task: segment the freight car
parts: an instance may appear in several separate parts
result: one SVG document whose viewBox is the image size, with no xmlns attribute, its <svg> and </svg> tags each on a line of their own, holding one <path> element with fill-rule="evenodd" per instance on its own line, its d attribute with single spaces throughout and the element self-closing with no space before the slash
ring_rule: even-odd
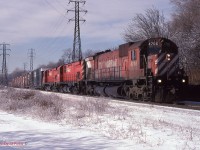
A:
<svg viewBox="0 0 200 150">
<path fill-rule="evenodd" d="M 169 102 L 175 99 L 179 92 L 180 88 L 188 84 L 188 78 L 182 69 L 180 69 L 179 64 L 178 48 L 175 43 L 168 39 L 159 37 L 135 42 L 130 42 L 119 46 L 119 48 L 112 51 L 108 50 L 98 53 L 83 60 L 60 66 L 56 68 L 44 70 L 40 70 L 39 73 L 41 77 L 38 83 L 40 85 L 39 88 L 47 90 L 52 90 L 93 95 L 99 95 L 115 97 L 121 97 L 130 99 L 149 100 L 159 102 Z"/>
<path fill-rule="evenodd" d="M 31 73 L 26 73 L 22 74 L 22 75 L 17 77 L 13 79 L 10 85 L 13 87 L 22 88 L 29 88 L 30 86 L 31 77 Z"/>
<path fill-rule="evenodd" d="M 38 89 L 42 89 L 43 87 L 43 83 L 42 82 L 44 77 L 43 76 L 45 71 L 49 69 L 47 68 L 39 68 L 31 72 L 30 85 L 31 88 Z"/>
<path fill-rule="evenodd" d="M 12 80 L 10 84 L 9 85 L 13 86 L 11 87 L 24 88 L 29 88 L 38 89 L 42 89 L 43 85 L 42 83 L 43 77 L 43 72 L 48 69 L 46 68 L 39 68 L 35 70 L 27 73 L 22 74 L 22 75 L 17 77 L 13 79 Z"/>
</svg>

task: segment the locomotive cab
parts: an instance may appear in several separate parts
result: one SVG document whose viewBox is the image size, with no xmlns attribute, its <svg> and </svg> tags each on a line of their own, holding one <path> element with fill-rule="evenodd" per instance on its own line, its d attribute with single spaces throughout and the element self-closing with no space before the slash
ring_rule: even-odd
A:
<svg viewBox="0 0 200 150">
<path fill-rule="evenodd" d="M 152 91 L 153 95 L 152 96 L 155 101 L 159 102 L 163 102 L 163 101 L 167 102 L 171 102 L 175 97 L 171 96 L 176 93 L 180 86 L 185 85 L 188 83 L 188 79 L 186 75 L 182 72 L 180 72 L 179 63 L 178 48 L 175 43 L 167 39 L 163 38 L 152 38 L 147 41 L 147 53 L 146 57 L 148 61 L 147 60 L 146 69 L 146 77 L 152 76 Z M 168 96 L 171 95 L 170 97 Z"/>
<path fill-rule="evenodd" d="M 175 43 L 174 43 L 168 39 L 162 38 L 152 38 L 147 40 L 139 42 L 135 42 L 130 48 L 131 53 L 129 53 L 131 62 L 130 64 L 134 64 L 129 70 L 129 75 L 130 79 L 134 80 L 133 85 L 125 85 L 128 90 L 126 95 L 130 98 L 138 99 L 142 96 L 142 99 L 150 99 L 157 102 L 170 102 L 175 98 L 170 95 L 175 95 L 180 87 L 188 83 L 188 78 L 184 73 L 180 71 L 179 64 L 178 48 Z M 130 74 L 132 67 L 136 70 L 131 74 Z M 139 71 L 136 69 L 139 68 Z"/>
</svg>

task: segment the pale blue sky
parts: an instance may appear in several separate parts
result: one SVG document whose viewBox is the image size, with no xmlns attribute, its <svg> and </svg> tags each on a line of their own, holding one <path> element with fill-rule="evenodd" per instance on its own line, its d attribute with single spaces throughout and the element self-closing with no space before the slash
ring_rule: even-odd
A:
<svg viewBox="0 0 200 150">
<path fill-rule="evenodd" d="M 69 5 L 67 0 L 0 0 L 0 43 L 6 43 L 11 44 L 9 48 L 12 50 L 8 59 L 8 69 L 10 74 L 16 67 L 23 69 L 23 63 L 27 61 L 27 69 L 29 69 L 29 59 L 27 55 L 29 49 L 34 48 L 37 56 L 34 60 L 34 68 L 37 68 L 41 64 L 46 64 L 51 61 L 56 62 L 61 56 L 64 49 L 72 48 L 73 42 L 74 22 L 68 23 L 69 18 L 73 17 L 73 13 L 66 14 L 67 9 L 73 8 L 73 4 Z M 86 0 L 87 2 L 83 8 L 88 9 L 88 14 L 82 16 L 87 20 L 85 24 L 81 24 L 81 28 L 82 50 L 85 51 L 88 49 L 102 50 L 118 46 L 120 44 L 124 43 L 122 36 L 124 29 L 136 13 L 143 13 L 145 9 L 155 7 L 163 11 L 166 17 L 169 19 L 172 12 L 172 6 L 168 0 Z M 0 63 L 2 63 L 2 58 L 0 58 Z"/>
</svg>

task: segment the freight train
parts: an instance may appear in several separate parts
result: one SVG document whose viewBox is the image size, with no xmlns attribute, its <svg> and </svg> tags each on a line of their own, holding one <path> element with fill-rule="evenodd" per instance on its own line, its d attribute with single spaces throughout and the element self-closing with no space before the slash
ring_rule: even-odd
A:
<svg viewBox="0 0 200 150">
<path fill-rule="evenodd" d="M 180 68 L 179 61 L 178 48 L 174 42 L 165 38 L 158 37 L 136 42 L 131 42 L 120 45 L 116 50 L 107 50 L 99 52 L 94 55 L 81 60 L 53 68 L 49 69 L 45 69 L 41 68 L 28 73 L 14 79 L 10 83 L 12 87 L 31 88 L 40 89 L 50 91 L 58 91 L 68 93 L 94 95 L 116 97 L 138 100 L 161 102 L 172 102 L 173 100 L 178 98 L 180 88 L 188 84 L 188 78 L 183 69 Z"/>
</svg>

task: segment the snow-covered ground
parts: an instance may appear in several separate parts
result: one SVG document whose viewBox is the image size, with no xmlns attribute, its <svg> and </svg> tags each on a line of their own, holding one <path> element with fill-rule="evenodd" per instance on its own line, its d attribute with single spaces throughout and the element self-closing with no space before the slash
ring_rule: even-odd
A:
<svg viewBox="0 0 200 150">
<path fill-rule="evenodd" d="M 0 111 L 0 149 L 7 150 L 23 149 L 40 150 L 78 150 L 101 149 L 127 149 L 132 148 L 124 141 L 116 140 L 112 140 L 100 134 L 89 131 L 84 129 L 78 128 L 73 128 L 66 125 L 51 123 L 47 123 L 39 121 L 26 117 L 18 116 Z"/>
<path fill-rule="evenodd" d="M 55 94 L 59 97 L 54 97 L 54 99 L 60 97 L 63 99 L 64 112 L 60 113 L 58 119 L 44 122 L 42 118 L 54 109 L 50 109 L 40 116 L 34 110 L 42 111 L 35 106 L 27 104 L 27 96 L 23 103 L 18 100 L 16 105 L 23 105 L 25 108 L 17 108 L 12 106 L 13 101 L 11 101 L 12 97 L 5 97 L 5 95 L 11 91 L 3 90 L 0 94 L 3 93 L 1 98 L 8 98 L 3 101 L 1 99 L 1 104 L 5 102 L 1 108 L 5 111 L 0 111 L 0 137 L 2 142 L 5 141 L 9 144 L 9 142 L 21 142 L 22 146 L 18 147 L 20 149 L 88 149 L 102 149 L 153 150 L 157 149 L 162 150 L 196 150 L 200 149 L 200 111 L 151 105 L 111 100 L 104 98 L 92 98 L 81 96 L 76 96 L 64 94 Z M 44 95 L 51 95 L 49 92 L 38 92 Z M 34 94 L 33 95 L 39 97 L 45 97 L 40 95 Z M 0 146 L 0 149 L 8 148 Z M 32 98 L 37 100 L 37 98 L 30 97 Z M 49 113 L 52 115 L 55 113 Z M 13 146 L 9 148 L 14 148 Z"/>
</svg>

